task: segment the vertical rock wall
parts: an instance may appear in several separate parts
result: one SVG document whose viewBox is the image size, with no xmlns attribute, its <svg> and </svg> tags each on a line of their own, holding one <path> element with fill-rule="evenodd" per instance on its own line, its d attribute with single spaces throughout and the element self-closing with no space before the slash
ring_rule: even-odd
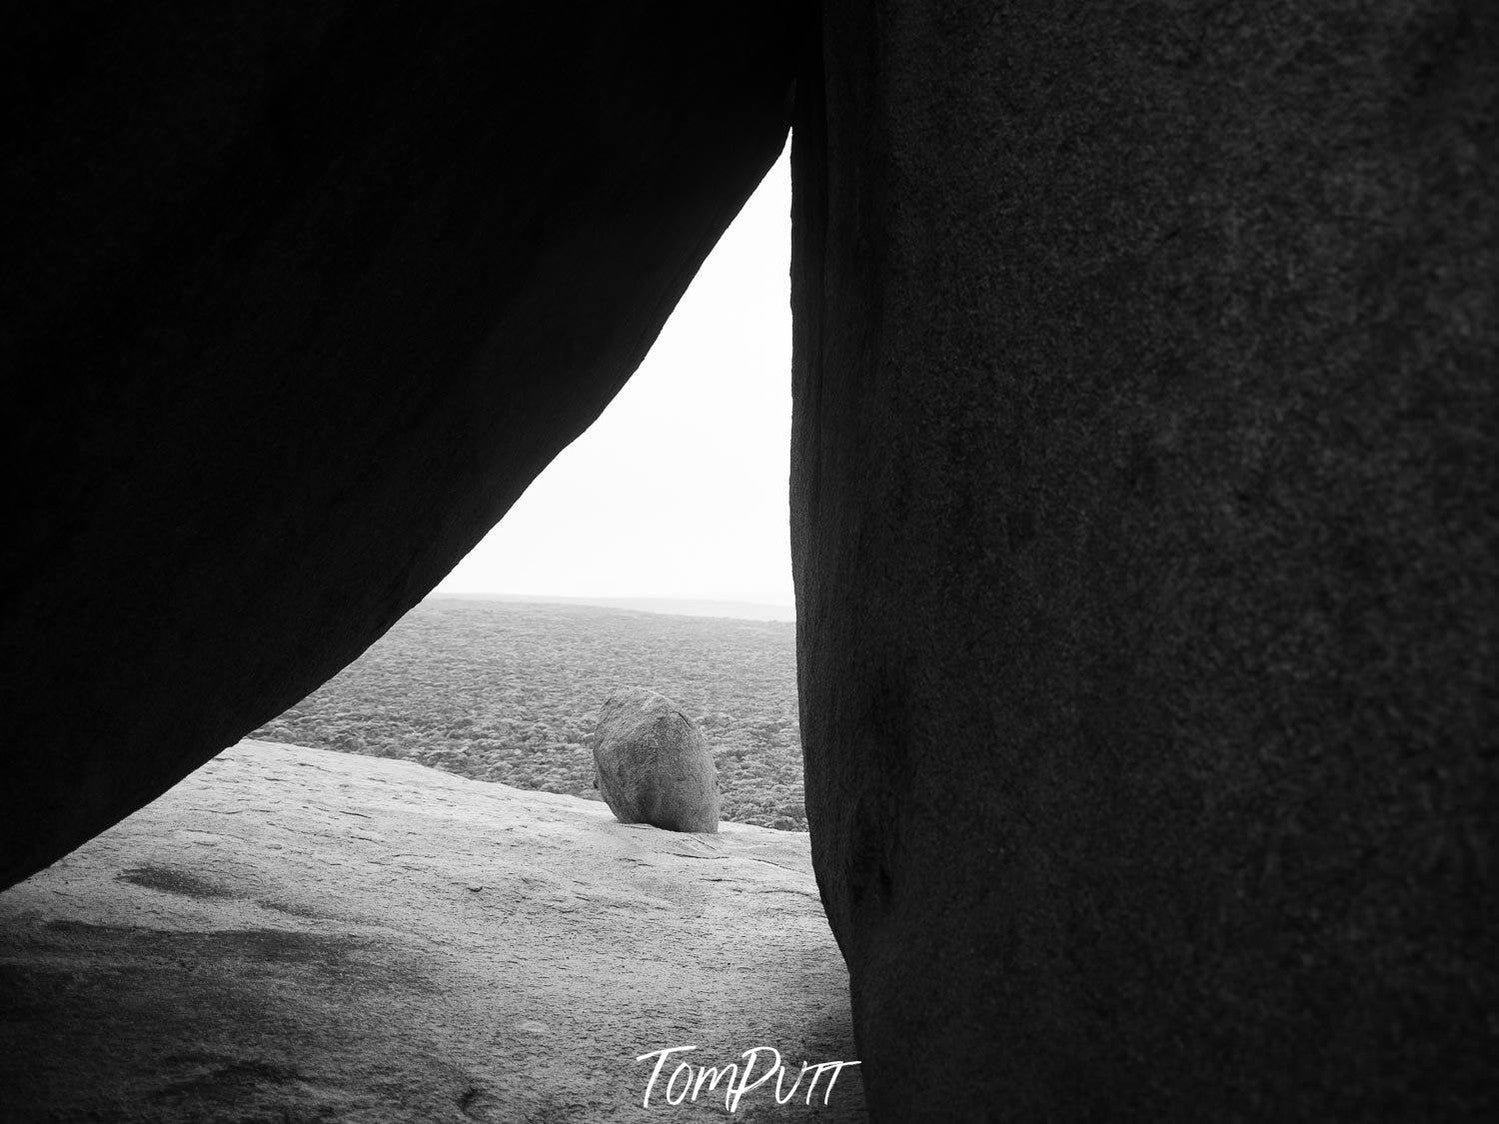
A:
<svg viewBox="0 0 1499 1124">
<path fill-rule="evenodd" d="M 882 1118 L 1274 1118 L 1461 1117 L 1493 1111 L 1499 867 L 1496 763 L 1496 284 L 1498 11 L 1461 1 L 1083 4 L 828 0 L 822 49 L 808 56 L 795 127 L 793 534 L 808 807 L 821 890 L 848 963 L 869 1100 Z"/>
</svg>

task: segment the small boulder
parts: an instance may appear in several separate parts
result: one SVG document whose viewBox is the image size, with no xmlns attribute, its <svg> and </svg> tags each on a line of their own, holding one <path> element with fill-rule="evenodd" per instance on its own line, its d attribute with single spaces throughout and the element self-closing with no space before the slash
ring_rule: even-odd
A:
<svg viewBox="0 0 1499 1124">
<path fill-rule="evenodd" d="M 672 831 L 714 833 L 718 828 L 720 804 L 716 769 L 705 738 L 690 718 L 667 698 L 643 688 L 625 688 L 612 693 L 601 708 L 594 748 L 597 786 L 615 817 L 622 823 L 644 823 Z"/>
</svg>

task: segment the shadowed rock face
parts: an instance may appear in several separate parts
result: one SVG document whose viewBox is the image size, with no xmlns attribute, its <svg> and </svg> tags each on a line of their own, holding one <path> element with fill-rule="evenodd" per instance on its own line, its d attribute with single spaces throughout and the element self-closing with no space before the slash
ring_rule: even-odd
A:
<svg viewBox="0 0 1499 1124">
<path fill-rule="evenodd" d="M 7 390 L 0 440 L 12 500 L 0 573 L 0 697 L 8 755 L 0 791 L 0 886 L 58 858 L 314 688 L 374 641 L 481 538 L 545 464 L 595 418 L 640 360 L 694 271 L 785 142 L 792 65 L 786 4 L 751 4 L 729 18 L 700 4 L 323 3 L 285 9 L 163 2 L 121 12 L 41 8 L 9 36 L 6 71 L 26 112 L 3 157 L 6 268 L 0 271 L 0 364 Z"/>
<path fill-rule="evenodd" d="M 808 808 L 822 899 L 850 970 L 855 1027 L 876 1116 L 1481 1117 L 1499 1113 L 1490 1022 L 1499 1004 L 1495 730 L 1496 363 L 1499 10 L 1458 0 L 1110 5 L 829 0 L 809 35 L 792 34 L 790 4 L 746 6 L 581 4 L 517 26 L 507 5 L 148 6 L 121 16 L 48 6 L 8 38 L 23 120 L 4 157 L 8 254 L 0 358 L 12 399 L 0 437 L 16 505 L 0 565 L 0 699 L 9 750 L 0 800 L 0 879 L 19 878 L 96 833 L 337 671 L 437 581 L 620 386 L 717 234 L 776 154 L 797 70 L 792 519 Z"/>
<path fill-rule="evenodd" d="M 871 1103 L 891 1120 L 948 1110 L 960 1119 L 1481 1117 L 1496 1111 L 1492 1016 L 1499 998 L 1496 730 L 1496 363 L 1499 9 L 1462 3 L 1169 5 L 921 4 L 829 0 L 819 82 L 809 82 L 794 127 L 795 408 L 792 497 L 806 793 L 820 885 L 847 962 Z"/>
<path fill-rule="evenodd" d="M 720 800 L 716 767 L 702 732 L 666 697 L 642 688 L 628 688 L 613 692 L 601 708 L 593 752 L 596 768 L 596 787 L 621 823 L 642 823 L 673 831 L 710 833 L 718 831 Z"/>
</svg>

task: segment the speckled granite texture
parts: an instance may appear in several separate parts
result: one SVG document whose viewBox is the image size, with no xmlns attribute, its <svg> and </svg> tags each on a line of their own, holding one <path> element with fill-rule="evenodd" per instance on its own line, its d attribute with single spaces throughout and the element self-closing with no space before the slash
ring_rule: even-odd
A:
<svg viewBox="0 0 1499 1124">
<path fill-rule="evenodd" d="M 678 1079 L 665 1105 L 665 1087 L 679 1063 L 727 1067 L 753 1046 L 774 1046 L 789 1066 L 778 1105 L 774 1081 L 745 1091 L 733 1119 L 834 1124 L 865 1119 L 859 1066 L 790 1093 L 803 1061 L 852 1060 L 845 973 L 821 911 L 804 834 L 729 823 L 711 837 L 617 824 L 601 803 L 468 780 L 409 763 L 246 741 L 225 752 L 152 804 L 42 873 L 0 895 L 0 1118 L 24 1121 L 155 1121 L 523 1122 L 725 1120 L 727 1077 L 693 1098 Z M 689 1044 L 698 1050 L 674 1055 L 644 1103 L 654 1063 L 640 1054 Z"/>
<path fill-rule="evenodd" d="M 1499 1113 L 1499 910 L 1496 906 L 1496 500 L 1498 7 L 1464 2 L 919 3 L 829 0 L 794 128 L 796 347 L 793 518 L 808 806 L 817 870 L 850 973 L 872 1104 L 892 1121 L 926 1109 L 1006 1119 L 1460 1119 Z"/>
</svg>

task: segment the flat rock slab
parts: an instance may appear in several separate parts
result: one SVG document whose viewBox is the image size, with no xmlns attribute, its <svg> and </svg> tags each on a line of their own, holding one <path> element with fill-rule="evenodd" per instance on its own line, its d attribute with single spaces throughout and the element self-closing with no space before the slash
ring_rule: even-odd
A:
<svg viewBox="0 0 1499 1124">
<path fill-rule="evenodd" d="M 778 1106 L 772 1082 L 747 1091 L 730 1116 L 722 1084 L 674 1107 L 662 1101 L 667 1065 L 646 1108 L 641 1107 L 652 1065 L 636 1057 L 665 1047 L 698 1046 L 681 1060 L 724 1067 L 753 1046 L 775 1046 L 787 1062 L 783 1096 L 806 1062 L 853 1060 L 845 970 L 822 913 L 805 835 L 727 823 L 712 837 L 618 824 L 602 803 L 466 780 L 410 763 L 247 741 L 224 752 L 154 803 L 0 898 L 0 1097 L 7 1119 L 466 1121 L 864 1119 L 859 1067 L 843 1069 L 825 1105 L 825 1078 L 807 1105 L 808 1074 L 794 1099 Z"/>
</svg>

